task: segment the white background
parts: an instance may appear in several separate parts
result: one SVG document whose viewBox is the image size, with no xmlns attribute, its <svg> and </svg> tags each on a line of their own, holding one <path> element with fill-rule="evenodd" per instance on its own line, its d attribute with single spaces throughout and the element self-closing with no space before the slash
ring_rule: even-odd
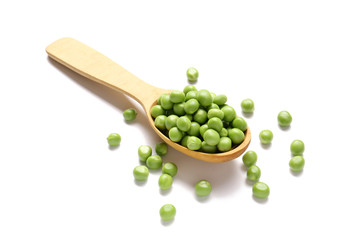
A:
<svg viewBox="0 0 342 240">
<path fill-rule="evenodd" d="M 180 239 L 341 239 L 341 167 L 341 120 L 342 38 L 342 2 L 337 0 L 237 1 L 37 1 L 4 1 L 0 7 L 0 70 L 0 239 Z M 133 180 L 132 169 L 139 164 L 137 149 L 142 144 L 154 145 L 161 140 L 150 128 L 142 108 L 134 100 L 82 77 L 49 59 L 45 51 L 47 45 L 65 36 L 75 38 L 96 49 L 148 83 L 163 88 L 181 89 L 188 84 L 185 74 L 187 67 L 194 66 L 201 72 L 196 87 L 227 95 L 229 104 L 241 115 L 240 102 L 245 98 L 252 98 L 256 105 L 254 115 L 245 117 L 252 131 L 252 140 L 249 149 L 257 152 L 262 181 L 270 185 L 271 193 L 267 200 L 261 201 L 252 197 L 252 183 L 246 180 L 246 171 L 240 158 L 222 164 L 212 164 L 193 159 L 171 149 L 163 160 L 177 163 L 179 170 L 170 191 L 161 192 L 157 184 L 161 171 L 151 172 L 148 181 L 141 185 Z M 304 172 L 292 174 L 287 165 L 291 157 L 289 146 L 293 139 L 301 139 L 306 143 Z M 199 179 L 208 179 L 214 187 L 209 198 L 200 199 L 195 196 L 194 186 Z M 177 215 L 171 223 L 164 223 L 160 220 L 159 209 L 164 203 L 173 203 L 177 209 Z M 288 110 L 293 116 L 292 126 L 286 130 L 279 128 L 276 117 L 280 110 Z M 263 129 L 271 129 L 275 135 L 272 145 L 266 148 L 260 145 L 258 134 Z M 105 138 L 112 132 L 118 132 L 122 137 L 121 145 L 113 150 L 109 148 Z M 131 107 L 137 108 L 138 116 L 134 123 L 125 123 L 122 111 Z"/>
</svg>

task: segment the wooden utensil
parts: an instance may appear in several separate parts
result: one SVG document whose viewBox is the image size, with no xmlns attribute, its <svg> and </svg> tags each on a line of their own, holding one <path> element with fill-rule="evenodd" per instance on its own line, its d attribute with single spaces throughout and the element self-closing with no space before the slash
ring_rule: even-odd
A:
<svg viewBox="0 0 342 240">
<path fill-rule="evenodd" d="M 158 97 L 164 93 L 169 93 L 173 90 L 155 87 L 141 80 L 125 69 L 97 51 L 74 39 L 70 38 L 63 38 L 54 42 L 46 47 L 46 51 L 51 58 L 83 76 L 104 85 L 126 94 L 140 103 L 146 113 L 149 123 L 155 132 L 169 145 L 175 149 L 185 154 L 197 159 L 209 162 L 225 162 L 239 157 L 247 148 L 251 139 L 250 129 L 248 128 L 245 133 L 245 139 L 239 146 L 227 152 L 211 154 L 190 150 L 172 141 L 155 127 L 153 118 L 150 113 L 151 107 L 156 104 Z"/>
</svg>

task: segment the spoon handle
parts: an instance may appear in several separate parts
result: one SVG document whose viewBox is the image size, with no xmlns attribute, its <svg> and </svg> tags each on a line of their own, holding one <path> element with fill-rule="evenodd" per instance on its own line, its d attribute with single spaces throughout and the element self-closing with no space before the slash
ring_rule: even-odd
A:
<svg viewBox="0 0 342 240">
<path fill-rule="evenodd" d="M 119 91 L 131 97 L 140 103 L 144 108 L 147 113 L 151 105 L 161 94 L 167 92 L 168 90 L 155 87 L 143 81 L 107 57 L 77 40 L 70 38 L 61 38 L 46 47 L 46 51 L 51 58 L 83 76 Z"/>
</svg>

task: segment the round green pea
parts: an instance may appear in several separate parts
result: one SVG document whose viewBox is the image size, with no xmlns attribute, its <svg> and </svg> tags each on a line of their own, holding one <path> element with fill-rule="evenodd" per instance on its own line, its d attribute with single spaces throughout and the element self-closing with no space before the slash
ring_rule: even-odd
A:
<svg viewBox="0 0 342 240">
<path fill-rule="evenodd" d="M 183 147 L 187 147 L 187 141 L 190 136 L 188 135 L 187 135 L 183 136 L 183 138 L 181 140 L 181 144 Z"/>
<path fill-rule="evenodd" d="M 242 100 L 241 105 L 242 111 L 245 113 L 252 113 L 254 110 L 254 103 L 252 99 L 247 98 L 247 99 Z"/>
<path fill-rule="evenodd" d="M 147 179 L 149 175 L 149 171 L 147 167 L 142 165 L 141 165 L 139 166 L 138 166 L 133 169 L 133 173 L 135 180 L 139 181 L 143 181 L 147 180 Z"/>
<path fill-rule="evenodd" d="M 197 81 L 199 74 L 198 70 L 196 68 L 192 67 L 191 67 L 187 69 L 187 73 L 186 71 L 188 81 L 192 82 Z"/>
<path fill-rule="evenodd" d="M 213 103 L 213 99 L 211 93 L 207 90 L 203 89 L 198 91 L 198 101 L 201 105 L 205 107 L 209 106 Z"/>
<path fill-rule="evenodd" d="M 273 139 L 273 135 L 272 131 L 268 130 L 262 130 L 259 135 L 259 138 L 262 144 L 266 144 L 266 145 L 271 143 Z"/>
<path fill-rule="evenodd" d="M 154 121 L 156 127 L 160 130 L 164 130 L 166 129 L 165 122 L 167 117 L 164 115 L 160 115 L 156 117 Z"/>
<path fill-rule="evenodd" d="M 149 156 L 150 157 L 152 154 L 152 148 L 150 146 L 146 145 L 141 145 L 138 149 L 138 153 L 139 159 L 140 161 L 145 162 Z"/>
<path fill-rule="evenodd" d="M 247 171 L 247 178 L 252 181 L 256 181 L 260 178 L 261 174 L 260 168 L 258 167 L 259 166 L 253 165 L 249 167 Z"/>
<path fill-rule="evenodd" d="M 209 129 L 207 124 L 203 124 L 200 128 L 200 134 L 202 137 L 203 139 L 203 136 L 205 132 L 205 131 Z"/>
<path fill-rule="evenodd" d="M 185 132 L 189 130 L 191 126 L 191 122 L 187 117 L 183 116 L 178 118 L 176 124 L 177 124 L 177 128 L 182 131 Z"/>
<path fill-rule="evenodd" d="M 207 144 L 205 141 L 202 141 L 201 149 L 199 149 L 203 152 L 208 153 L 216 153 L 217 151 L 217 146 L 215 145 L 212 146 Z"/>
<path fill-rule="evenodd" d="M 241 117 L 237 117 L 233 120 L 232 125 L 232 127 L 235 128 L 237 128 L 244 132 L 245 130 L 246 132 L 247 126 L 247 122 Z"/>
<path fill-rule="evenodd" d="M 197 91 L 191 90 L 193 91 L 190 91 L 186 94 L 185 101 L 187 101 L 191 99 L 196 99 L 197 100 L 198 95 L 198 91 L 196 90 Z"/>
<path fill-rule="evenodd" d="M 183 133 L 176 127 L 174 127 L 170 129 L 168 134 L 170 139 L 174 142 L 177 142 L 181 141 L 182 137 L 183 137 Z"/>
<path fill-rule="evenodd" d="M 163 109 L 168 110 L 173 108 L 173 102 L 172 102 L 169 94 L 165 94 L 161 96 L 160 101 L 160 105 L 161 105 Z"/>
<path fill-rule="evenodd" d="M 227 137 L 228 135 L 228 130 L 226 128 L 222 128 L 222 129 L 219 133 L 221 137 Z"/>
<path fill-rule="evenodd" d="M 222 120 L 217 117 L 213 117 L 209 119 L 207 123 L 209 129 L 213 129 L 217 131 L 218 132 L 220 132 L 222 130 L 223 126 L 223 124 Z"/>
<path fill-rule="evenodd" d="M 228 137 L 232 140 L 233 144 L 241 144 L 239 143 L 243 142 L 245 136 L 243 132 L 239 129 L 237 128 L 233 128 L 228 131 Z"/>
<path fill-rule="evenodd" d="M 305 161 L 303 157 L 301 156 L 294 156 L 289 162 L 290 169 L 294 172 L 299 172 L 303 170 L 305 163 Z"/>
<path fill-rule="evenodd" d="M 172 175 L 171 177 L 169 174 L 162 174 L 159 178 L 158 182 L 160 189 L 165 190 L 169 189 L 172 185 L 173 181 Z"/>
<path fill-rule="evenodd" d="M 270 193 L 270 190 L 268 185 L 262 182 L 258 182 L 254 184 L 252 189 L 253 193 L 254 196 L 258 198 L 264 199 L 268 197 Z"/>
<path fill-rule="evenodd" d="M 282 127 L 287 127 L 291 124 L 292 120 L 292 117 L 288 111 L 281 111 L 280 113 L 279 111 L 278 117 L 277 117 L 279 125 Z"/>
<path fill-rule="evenodd" d="M 195 188 L 196 195 L 200 197 L 208 196 L 211 192 L 212 191 L 212 187 L 210 183 L 206 180 L 200 180 L 200 181 L 196 183 Z"/>
<path fill-rule="evenodd" d="M 164 115 L 165 114 L 165 110 L 163 109 L 161 105 L 154 105 L 151 109 L 150 114 L 151 112 L 152 117 L 155 118 L 160 115 Z"/>
<path fill-rule="evenodd" d="M 183 102 L 181 103 L 177 103 L 173 105 L 173 111 L 176 115 L 181 116 L 185 115 L 185 112 L 184 107 L 185 103 Z"/>
<path fill-rule="evenodd" d="M 177 121 L 179 118 L 178 116 L 174 115 L 169 115 L 165 120 L 165 126 L 167 130 L 169 130 L 174 127 L 177 126 Z"/>
<path fill-rule="evenodd" d="M 226 137 L 221 137 L 221 138 L 217 146 L 218 150 L 221 152 L 226 152 L 230 150 L 232 145 L 232 142 L 230 138 Z"/>
<path fill-rule="evenodd" d="M 165 163 L 162 167 L 162 173 L 167 174 L 173 177 L 177 174 L 178 170 L 178 168 L 175 163 L 170 162 Z"/>
<path fill-rule="evenodd" d="M 187 141 L 187 148 L 191 150 L 199 150 L 201 148 L 202 142 L 199 138 L 194 136 L 190 136 Z"/>
<path fill-rule="evenodd" d="M 248 151 L 244 154 L 242 158 L 243 162 L 246 167 L 249 167 L 255 164 L 257 160 L 257 156 L 256 152 L 249 150 L 251 151 Z"/>
<path fill-rule="evenodd" d="M 173 219 L 174 219 L 174 218 L 176 214 L 176 208 L 171 204 L 166 204 L 161 207 L 159 212 L 160 216 L 163 221 L 169 221 Z"/>
<path fill-rule="evenodd" d="M 193 136 L 199 136 L 200 134 L 200 124 L 196 122 L 191 122 L 191 124 L 190 128 L 187 132 L 188 135 Z"/>
<path fill-rule="evenodd" d="M 217 104 L 213 103 L 211 105 L 207 107 L 207 109 L 208 111 L 212 109 L 220 109 L 220 108 Z"/>
<path fill-rule="evenodd" d="M 146 162 L 146 166 L 151 169 L 159 169 L 162 165 L 162 158 L 158 155 L 151 155 L 151 156 L 147 158 Z"/>
<path fill-rule="evenodd" d="M 162 142 L 161 143 L 157 143 L 155 146 L 155 150 L 156 152 L 159 156 L 163 156 L 167 154 L 168 150 L 168 145 L 166 143 Z"/>
<path fill-rule="evenodd" d="M 197 88 L 193 85 L 188 85 L 184 87 L 183 91 L 185 95 L 189 92 L 192 91 L 197 91 Z"/>
<path fill-rule="evenodd" d="M 120 145 L 121 140 L 121 136 L 117 133 L 112 133 L 107 137 L 107 141 L 110 146 L 116 146 Z"/>
<path fill-rule="evenodd" d="M 291 152 L 294 156 L 301 155 L 302 155 L 305 149 L 305 146 L 303 141 L 296 139 L 298 140 L 295 140 L 291 143 L 290 148 Z"/>
<path fill-rule="evenodd" d="M 135 119 L 137 115 L 137 113 L 135 109 L 131 108 L 130 109 L 126 109 L 123 113 L 124 119 L 127 121 L 131 121 L 135 120 Z"/>
<path fill-rule="evenodd" d="M 209 129 L 204 132 L 203 137 L 204 141 L 209 145 L 213 146 L 218 144 L 220 140 L 220 136 L 218 132 L 212 129 Z"/>
<path fill-rule="evenodd" d="M 185 112 L 188 114 L 192 114 L 196 112 L 199 108 L 199 102 L 195 99 L 189 99 L 189 100 L 185 102 L 184 107 Z"/>
<path fill-rule="evenodd" d="M 216 95 L 213 100 L 214 103 L 218 105 L 222 105 L 226 103 L 227 99 L 227 96 L 223 94 L 219 94 L 221 95 Z"/>
<path fill-rule="evenodd" d="M 222 110 L 218 109 L 210 109 L 208 112 L 208 119 L 210 119 L 214 117 L 217 117 L 222 120 L 224 117 L 224 112 Z"/>
<path fill-rule="evenodd" d="M 173 90 L 170 94 L 170 101 L 173 103 L 179 103 L 184 102 L 185 98 L 185 96 L 184 92 L 177 90 Z"/>
<path fill-rule="evenodd" d="M 207 118 L 207 113 L 206 111 L 202 109 L 198 109 L 196 113 L 194 115 L 194 120 L 200 124 L 205 124 L 203 123 L 207 122 L 208 116 Z"/>
<path fill-rule="evenodd" d="M 221 108 L 222 112 L 223 110 L 224 116 L 223 120 L 227 122 L 229 122 L 233 121 L 236 117 L 236 113 L 234 108 L 230 106 L 225 106 Z"/>
</svg>

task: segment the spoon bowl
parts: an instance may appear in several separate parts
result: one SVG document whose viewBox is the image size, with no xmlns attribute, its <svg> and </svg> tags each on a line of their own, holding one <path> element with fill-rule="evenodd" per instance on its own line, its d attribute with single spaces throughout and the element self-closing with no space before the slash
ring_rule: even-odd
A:
<svg viewBox="0 0 342 240">
<path fill-rule="evenodd" d="M 251 139 L 250 129 L 245 130 L 245 138 L 243 142 L 235 148 L 223 153 L 206 153 L 190 150 L 177 143 L 173 142 L 155 127 L 153 118 L 150 113 L 151 108 L 156 104 L 159 96 L 165 93 L 169 93 L 173 90 L 155 87 L 143 81 L 107 57 L 77 40 L 70 38 L 62 38 L 46 46 L 46 51 L 51 58 L 74 71 L 94 81 L 121 92 L 131 97 L 141 104 L 147 116 L 149 123 L 155 132 L 169 145 L 175 149 L 187 155 L 197 159 L 209 162 L 223 162 L 235 159 L 241 155 L 247 148 Z"/>
</svg>

